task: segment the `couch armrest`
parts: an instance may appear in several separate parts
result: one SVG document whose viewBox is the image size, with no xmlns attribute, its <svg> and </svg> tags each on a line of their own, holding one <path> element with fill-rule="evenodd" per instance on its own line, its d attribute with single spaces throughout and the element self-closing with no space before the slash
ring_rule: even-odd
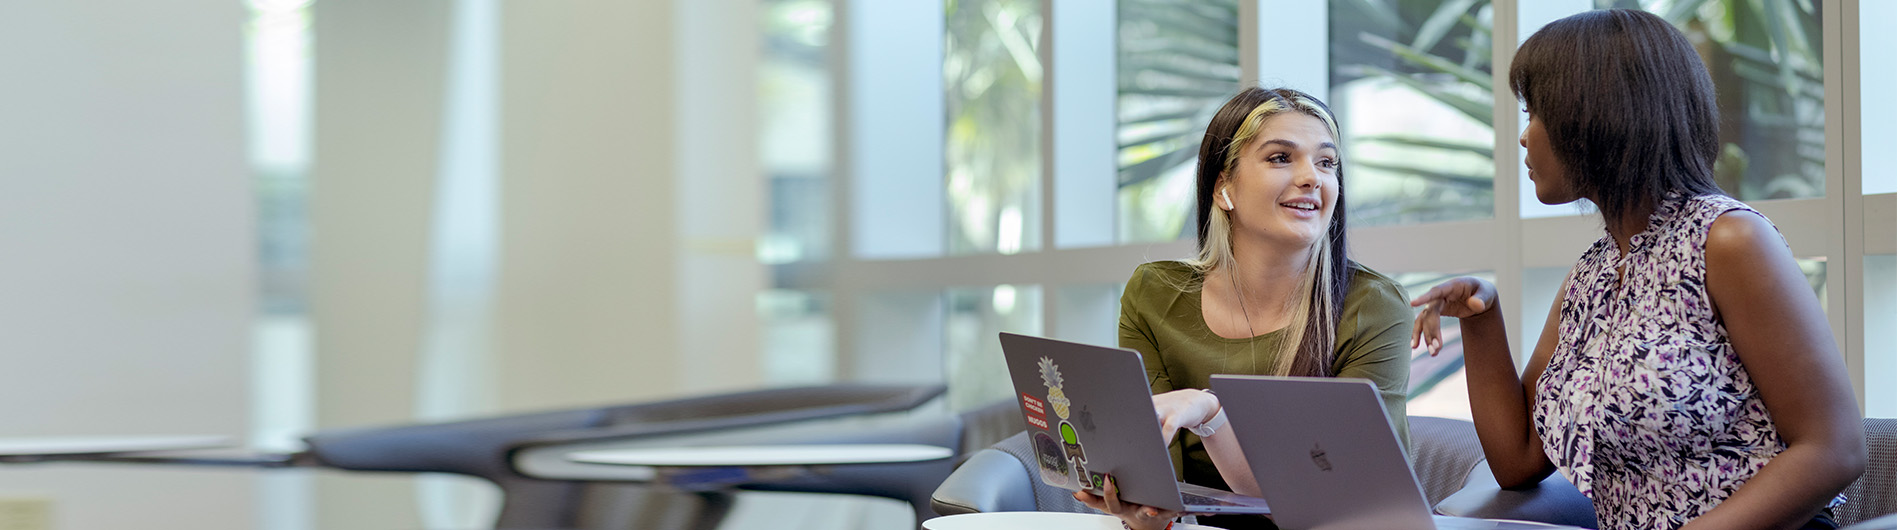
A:
<svg viewBox="0 0 1900 530">
<path fill-rule="evenodd" d="M 1008 511 L 1036 511 L 1033 483 L 1019 460 L 1005 452 L 986 448 L 974 454 L 953 472 L 931 495 L 931 507 L 938 515 L 951 515 L 968 513 Z"/>
<path fill-rule="evenodd" d="M 1525 489 L 1508 490 L 1500 488 L 1486 461 L 1480 461 L 1472 468 L 1463 488 L 1440 502 L 1435 509 L 1438 513 L 1449 516 L 1530 521 L 1590 528 L 1597 528 L 1593 504 L 1560 474 L 1552 473 L 1536 486 Z"/>
</svg>

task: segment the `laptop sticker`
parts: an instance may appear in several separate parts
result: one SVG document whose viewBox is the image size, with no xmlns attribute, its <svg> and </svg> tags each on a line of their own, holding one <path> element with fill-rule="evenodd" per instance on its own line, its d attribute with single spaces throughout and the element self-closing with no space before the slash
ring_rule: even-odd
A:
<svg viewBox="0 0 1900 530">
<path fill-rule="evenodd" d="M 1085 469 L 1081 471 L 1086 474 L 1089 482 L 1088 487 L 1092 493 L 1099 495 L 1105 494 L 1106 480 L 1106 474 Z"/>
<path fill-rule="evenodd" d="M 1021 399 L 1027 423 L 1041 429 L 1046 430 L 1050 428 L 1046 418 L 1045 406 L 1043 402 L 1028 394 L 1022 394 Z"/>
<path fill-rule="evenodd" d="M 1063 447 L 1067 455 L 1079 463 L 1087 464 L 1087 458 L 1084 452 L 1076 431 L 1070 422 L 1064 421 L 1059 424 L 1059 430 L 1063 443 Z"/>
<path fill-rule="evenodd" d="M 1054 438 L 1043 432 L 1036 432 L 1031 434 L 1032 444 L 1035 448 L 1039 465 L 1040 475 L 1044 483 L 1057 487 L 1068 488 L 1072 485 L 1068 460 L 1064 454 L 1062 447 Z"/>
<path fill-rule="evenodd" d="M 1038 367 L 1044 384 L 1048 389 L 1048 401 L 1058 418 L 1066 421 L 1070 415 L 1070 402 L 1063 390 L 1063 379 L 1058 368 L 1053 360 L 1048 357 L 1043 357 L 1039 360 Z"/>
</svg>

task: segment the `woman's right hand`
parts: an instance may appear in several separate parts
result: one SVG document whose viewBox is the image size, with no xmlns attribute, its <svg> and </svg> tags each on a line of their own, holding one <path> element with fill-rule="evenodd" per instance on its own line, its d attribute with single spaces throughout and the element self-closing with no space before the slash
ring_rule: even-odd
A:
<svg viewBox="0 0 1900 530">
<path fill-rule="evenodd" d="M 1073 495 L 1077 500 L 1090 507 L 1121 519 L 1126 527 L 1132 530 L 1163 530 L 1169 527 L 1170 522 L 1184 514 L 1147 506 L 1119 501 L 1117 487 L 1113 476 L 1106 478 L 1106 484 L 1103 496 L 1097 496 L 1085 491 L 1078 491 Z"/>
<path fill-rule="evenodd" d="M 1498 302 L 1495 288 L 1490 282 L 1472 277 L 1460 277 L 1446 281 L 1410 302 L 1412 307 L 1429 306 L 1415 317 L 1411 346 L 1415 349 L 1423 345 L 1429 349 L 1432 355 L 1436 355 L 1443 346 L 1440 331 L 1440 315 L 1456 318 L 1466 318 L 1478 315 L 1494 309 Z"/>
</svg>

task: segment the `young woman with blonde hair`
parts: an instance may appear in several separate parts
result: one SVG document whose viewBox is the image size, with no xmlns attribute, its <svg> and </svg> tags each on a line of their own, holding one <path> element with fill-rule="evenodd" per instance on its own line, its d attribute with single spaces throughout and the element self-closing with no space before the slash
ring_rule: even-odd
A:
<svg viewBox="0 0 1900 530">
<path fill-rule="evenodd" d="M 1143 353 L 1164 435 L 1175 441 L 1186 482 L 1259 496 L 1259 489 L 1222 414 L 1220 400 L 1205 389 L 1212 374 L 1259 374 L 1365 378 L 1377 384 L 1400 439 L 1406 439 L 1405 407 L 1410 355 L 1406 342 L 1410 312 L 1399 284 L 1347 259 L 1343 168 L 1338 127 L 1330 110 L 1316 98 L 1296 90 L 1248 88 L 1231 99 L 1212 119 L 1203 140 L 1197 170 L 1198 256 L 1187 260 L 1152 262 L 1136 268 L 1121 299 L 1120 345 Z M 1164 528 L 1177 514 L 1078 492 L 1083 503 L 1121 517 L 1132 529 Z M 1203 524 L 1271 525 L 1265 518 L 1202 518 Z"/>
</svg>

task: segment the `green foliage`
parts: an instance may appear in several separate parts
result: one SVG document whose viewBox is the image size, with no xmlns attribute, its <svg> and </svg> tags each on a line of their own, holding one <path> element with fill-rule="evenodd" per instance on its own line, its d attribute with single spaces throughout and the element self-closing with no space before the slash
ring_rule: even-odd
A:
<svg viewBox="0 0 1900 530">
<path fill-rule="evenodd" d="M 1345 126 L 1346 185 L 1352 200 L 1352 221 L 1360 226 L 1458 220 L 1488 217 L 1492 209 L 1493 149 L 1489 146 L 1494 118 L 1491 61 L 1491 10 L 1488 0 L 1356 0 L 1332 3 L 1329 15 L 1332 103 Z M 1394 125 L 1384 132 L 1367 132 L 1350 125 L 1385 120 L 1380 116 L 1361 116 L 1394 104 L 1383 97 L 1358 100 L 1352 94 L 1374 93 L 1385 95 L 1409 91 L 1442 111 L 1432 115 L 1449 115 L 1467 122 L 1455 139 Z M 1428 109 L 1408 107 L 1405 112 L 1415 115 Z M 1398 121 L 1415 116 L 1391 116 Z"/>
<path fill-rule="evenodd" d="M 1239 86 L 1238 6 L 1236 0 L 1118 0 L 1117 115 L 1119 238 L 1124 241 L 1152 241 L 1174 239 L 1192 234 L 1192 172 L 1206 124 Z"/>
</svg>

